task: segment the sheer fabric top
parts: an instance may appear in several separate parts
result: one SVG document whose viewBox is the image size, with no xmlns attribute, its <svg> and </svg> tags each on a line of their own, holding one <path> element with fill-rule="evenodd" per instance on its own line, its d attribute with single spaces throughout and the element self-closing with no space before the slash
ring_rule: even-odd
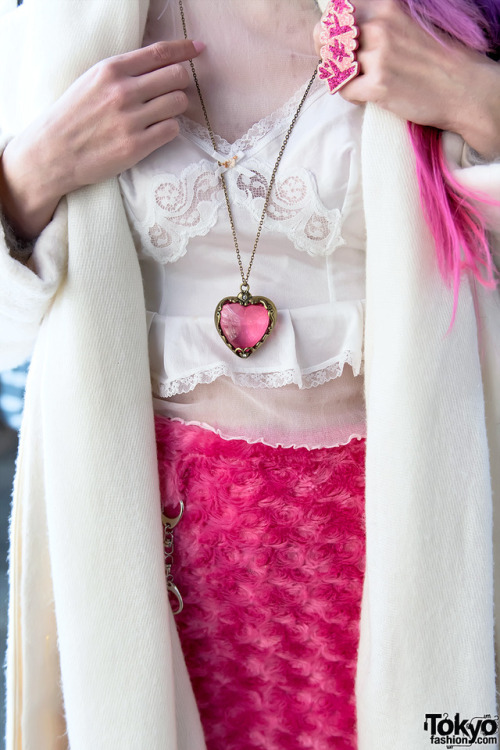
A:
<svg viewBox="0 0 500 750">
<path fill-rule="evenodd" d="M 252 294 L 270 297 L 278 309 L 277 325 L 265 343 L 247 359 L 238 358 L 221 340 L 214 325 L 214 309 L 221 298 L 238 294 L 241 280 L 217 161 L 230 162 L 223 168 L 244 270 L 250 258 L 271 174 L 284 138 L 318 61 L 311 34 L 321 14 L 314 0 L 254 0 L 251 4 L 235 0 L 183 0 L 188 36 L 208 44 L 194 63 L 215 139 L 215 150 L 208 132 L 194 84 L 187 89 L 189 108 L 179 119 L 180 133 L 175 139 L 120 176 L 120 184 L 143 275 L 148 322 L 151 375 L 155 410 L 168 416 L 208 427 L 225 437 L 285 446 L 323 447 L 337 445 L 365 435 L 363 388 L 363 354 L 365 237 L 360 168 L 361 108 L 328 94 L 325 83 L 316 78 L 306 98 L 280 162 L 249 281 Z M 143 44 L 183 37 L 178 0 L 152 0 Z"/>
</svg>

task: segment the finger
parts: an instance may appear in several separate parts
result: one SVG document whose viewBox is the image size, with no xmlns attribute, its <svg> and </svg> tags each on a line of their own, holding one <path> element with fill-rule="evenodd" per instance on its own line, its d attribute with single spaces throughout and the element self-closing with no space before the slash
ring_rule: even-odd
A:
<svg viewBox="0 0 500 750">
<path fill-rule="evenodd" d="M 201 42 L 189 40 L 176 40 L 169 42 L 158 42 L 114 58 L 114 63 L 119 71 L 131 76 L 139 76 L 165 67 L 173 64 L 186 61 L 195 57 L 201 52 L 205 45 Z"/>
<path fill-rule="evenodd" d="M 353 4 L 355 9 L 354 13 L 355 21 L 358 26 L 362 25 L 371 19 L 382 17 L 389 17 L 398 11 L 398 0 L 356 0 Z"/>
<path fill-rule="evenodd" d="M 140 155 L 138 160 L 140 160 L 167 143 L 174 139 L 179 134 L 179 122 L 175 119 L 171 118 L 154 124 L 142 131 L 139 138 L 139 147 Z"/>
<path fill-rule="evenodd" d="M 379 19 L 373 19 L 363 24 L 358 37 L 358 57 L 361 52 L 369 52 L 387 44 L 390 31 L 390 22 Z"/>
<path fill-rule="evenodd" d="M 368 102 L 378 102 L 381 98 L 381 93 L 373 83 L 371 77 L 368 75 L 359 75 L 344 86 L 339 92 L 342 97 L 348 101 L 355 104 L 360 104 Z"/>
<path fill-rule="evenodd" d="M 131 82 L 135 84 L 137 88 L 138 101 L 145 102 L 173 91 L 186 88 L 190 82 L 190 77 L 188 72 L 181 63 L 177 63 L 170 66 L 140 76 L 132 77 Z"/>
<path fill-rule="evenodd" d="M 152 125 L 180 115 L 187 110 L 188 102 L 186 94 L 182 91 L 175 91 L 158 97 L 140 106 L 137 111 L 137 124 L 142 128 L 146 128 Z"/>
</svg>

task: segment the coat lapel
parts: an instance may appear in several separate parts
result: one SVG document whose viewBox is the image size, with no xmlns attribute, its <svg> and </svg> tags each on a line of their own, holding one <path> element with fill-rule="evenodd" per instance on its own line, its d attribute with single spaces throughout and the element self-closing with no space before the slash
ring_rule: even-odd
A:
<svg viewBox="0 0 500 750">
<path fill-rule="evenodd" d="M 357 700 L 360 750 L 382 747 L 422 748 L 429 741 L 423 727 L 427 712 L 460 712 L 462 718 L 496 712 L 491 527 L 491 487 L 482 382 L 474 310 L 469 282 L 463 278 L 454 330 L 446 336 L 453 308 L 452 290 L 444 286 L 437 267 L 434 245 L 420 208 L 414 160 L 404 121 L 373 106 L 366 107 L 362 151 L 363 189 L 367 228 L 365 367 L 365 390 L 367 410 L 366 501 L 367 552 L 357 679 Z"/>
<path fill-rule="evenodd" d="M 58 635 L 42 630 L 48 627 L 44 609 L 50 596 L 38 597 L 39 610 L 22 598 L 41 584 L 38 569 L 22 567 L 22 581 L 16 604 L 31 614 L 20 629 L 11 628 L 9 681 L 18 700 L 10 704 L 8 748 L 55 748 L 60 719 L 39 721 L 47 670 L 37 651 L 47 636 L 58 644 L 67 734 L 71 749 L 141 747 L 165 750 L 205 750 L 201 725 L 167 597 L 164 574 L 162 532 L 142 281 L 116 178 L 81 190 L 67 196 L 70 251 L 67 274 L 43 323 L 33 356 L 30 401 L 32 407 L 23 427 L 24 457 L 38 445 L 41 486 L 34 495 L 27 482 L 18 481 L 15 496 L 21 537 L 34 555 L 44 542 L 31 521 L 38 518 L 32 503 L 43 501 Z M 76 77 L 99 60 L 140 47 L 147 13 L 146 0 L 71 0 L 43 3 L 27 0 L 24 16 L 24 48 L 28 51 L 22 75 L 23 121 L 28 122 L 58 97 Z M 18 473 L 32 471 L 22 456 Z M 51 712 L 60 718 L 61 708 L 55 697 Z M 55 671 L 55 648 L 49 654 Z"/>
</svg>

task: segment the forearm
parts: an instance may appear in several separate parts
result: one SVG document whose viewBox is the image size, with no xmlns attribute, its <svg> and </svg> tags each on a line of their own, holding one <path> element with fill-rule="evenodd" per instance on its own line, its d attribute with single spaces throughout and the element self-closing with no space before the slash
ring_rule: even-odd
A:
<svg viewBox="0 0 500 750">
<path fill-rule="evenodd" d="M 8 369 L 17 365 L 29 358 L 40 324 L 64 276 L 67 263 L 68 244 L 67 231 L 67 201 L 61 200 L 51 221 L 32 244 L 27 243 L 26 252 L 22 250 L 18 238 L 11 236 L 4 220 L 0 221 L 0 369 Z M 6 140 L 0 137 L 0 158 Z"/>
<path fill-rule="evenodd" d="M 63 185 L 61 175 L 57 175 L 57 160 L 51 161 L 50 151 L 46 153 L 35 140 L 30 141 L 30 133 L 15 138 L 8 144 L 0 158 L 0 204 L 3 215 L 17 237 L 22 240 L 30 240 L 36 238 L 50 222 L 63 193 L 58 185 Z"/>
</svg>

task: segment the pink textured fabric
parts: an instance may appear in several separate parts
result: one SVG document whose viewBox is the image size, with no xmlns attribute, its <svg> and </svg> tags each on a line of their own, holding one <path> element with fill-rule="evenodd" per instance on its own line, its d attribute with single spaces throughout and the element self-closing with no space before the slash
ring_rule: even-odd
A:
<svg viewBox="0 0 500 750">
<path fill-rule="evenodd" d="M 354 439 L 344 446 L 314 450 L 272 447 L 235 440 L 225 440 L 208 430 L 155 416 L 162 504 L 167 516 L 177 516 L 181 497 L 186 511 L 174 531 L 173 578 L 184 599 L 184 609 L 175 619 L 202 721 L 208 750 L 353 750 L 357 747 L 354 687 L 365 554 L 364 487 L 365 440 Z"/>
</svg>

